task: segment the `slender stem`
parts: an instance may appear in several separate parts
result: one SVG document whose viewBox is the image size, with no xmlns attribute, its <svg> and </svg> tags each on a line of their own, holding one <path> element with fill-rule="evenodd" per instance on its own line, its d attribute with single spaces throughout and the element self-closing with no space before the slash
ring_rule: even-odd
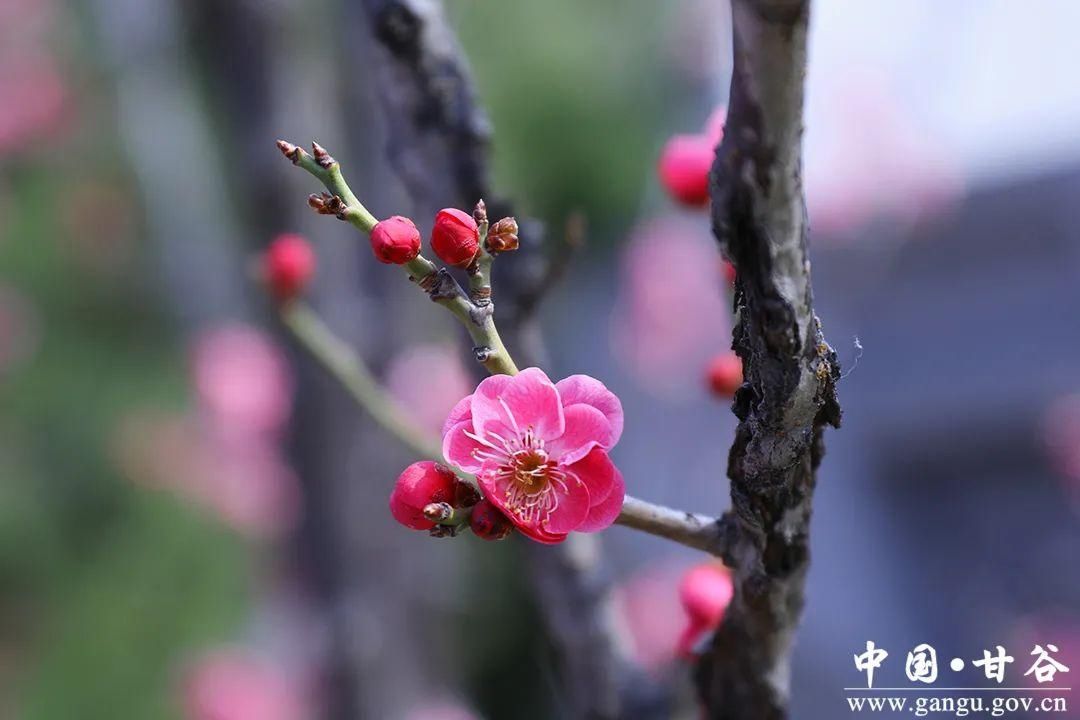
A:
<svg viewBox="0 0 1080 720">
<path fill-rule="evenodd" d="M 337 337 L 333 332 L 309 306 L 296 300 L 283 306 L 280 312 L 283 322 L 305 349 L 341 383 L 360 406 L 365 410 L 385 429 L 418 454 L 445 463 L 439 443 L 412 424 L 398 409 L 393 400 L 388 397 L 368 368 L 350 347 Z"/>
<path fill-rule="evenodd" d="M 359 406 L 370 414 L 382 427 L 420 455 L 445 463 L 438 441 L 417 428 L 400 412 L 359 356 L 330 329 L 308 305 L 294 300 L 281 308 L 281 316 L 285 325 L 308 352 L 347 389 Z M 673 509 L 641 500 L 628 495 L 616 523 L 697 549 L 720 555 L 724 548 L 721 527 L 716 519 Z"/>
<path fill-rule="evenodd" d="M 623 508 L 615 522 L 621 525 L 668 539 L 681 544 L 719 556 L 723 554 L 725 547 L 723 528 L 717 518 L 677 510 L 664 506 L 655 504 L 627 495 L 624 500 Z"/>
<path fill-rule="evenodd" d="M 485 302 L 472 300 L 449 273 L 422 256 L 418 256 L 404 265 L 411 279 L 436 302 L 446 308 L 463 324 L 474 344 L 473 348 L 476 359 L 492 374 L 515 374 L 518 370 L 506 349 L 493 320 L 493 307 L 488 296 Z M 339 163 L 323 148 L 316 143 L 312 145 L 314 156 L 299 147 L 279 139 L 278 148 L 289 160 L 321 181 L 334 198 L 339 198 L 346 207 L 337 216 L 349 222 L 367 235 L 379 221 L 360 202 L 343 177 Z M 483 249 L 481 255 L 479 280 L 490 288 L 489 277 L 492 257 Z M 475 296 L 475 286 L 471 277 L 471 285 Z"/>
<path fill-rule="evenodd" d="M 308 172 L 321 181 L 331 195 L 341 198 L 347 208 L 342 217 L 364 233 L 369 233 L 377 223 L 377 219 L 358 199 L 346 182 L 340 168 L 340 164 L 336 161 L 317 144 L 312 145 L 317 156 L 313 157 L 300 148 L 286 144 L 285 148 L 279 140 L 279 147 L 295 164 Z"/>
</svg>

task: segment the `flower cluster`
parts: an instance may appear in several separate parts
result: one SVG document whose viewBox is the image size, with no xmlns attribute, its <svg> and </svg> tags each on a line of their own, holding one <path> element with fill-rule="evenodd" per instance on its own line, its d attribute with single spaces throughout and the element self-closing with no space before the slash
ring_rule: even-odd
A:
<svg viewBox="0 0 1080 720">
<path fill-rule="evenodd" d="M 483 537 L 504 536 L 510 524 L 531 539 L 545 543 L 561 543 L 571 531 L 592 532 L 611 526 L 620 512 L 625 494 L 623 478 L 607 454 L 622 434 L 623 416 L 620 400 L 599 381 L 586 375 L 574 375 L 554 384 L 539 368 L 529 368 L 515 376 L 497 375 L 482 380 L 474 393 L 462 399 L 451 412 L 443 429 L 443 455 L 460 471 L 474 475 L 484 499 L 469 510 L 468 520 L 473 531 Z M 446 502 L 456 479 L 451 472 L 437 472 L 435 463 L 419 463 L 407 469 L 398 480 L 391 503 L 396 518 L 410 528 L 431 529 L 415 515 L 430 504 Z M 413 467 L 425 465 L 422 484 Z M 406 512 L 400 498 L 410 497 Z M 459 525 L 464 519 L 453 517 L 452 522 Z"/>
</svg>

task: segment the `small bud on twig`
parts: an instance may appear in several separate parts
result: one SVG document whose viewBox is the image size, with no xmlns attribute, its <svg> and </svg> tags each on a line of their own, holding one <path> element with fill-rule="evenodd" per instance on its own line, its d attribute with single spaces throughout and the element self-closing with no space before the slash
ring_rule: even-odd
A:
<svg viewBox="0 0 1080 720">
<path fill-rule="evenodd" d="M 518 249 L 519 245 L 518 233 L 519 229 L 516 219 L 512 217 L 505 217 L 493 224 L 488 232 L 485 244 L 487 250 L 492 253 L 506 252 Z"/>
<path fill-rule="evenodd" d="M 315 160 L 323 169 L 329 169 L 338 162 L 320 145 L 316 142 L 312 141 L 312 149 Z"/>
<path fill-rule="evenodd" d="M 432 522 L 439 523 L 443 522 L 451 518 L 453 514 L 453 509 L 450 504 L 443 502 L 437 502 L 426 505 L 423 509 L 423 514 L 426 519 Z"/>
<path fill-rule="evenodd" d="M 332 212 L 329 205 L 332 200 L 333 196 L 326 192 L 308 195 L 308 205 L 320 215 L 331 215 L 336 213 Z"/>
<path fill-rule="evenodd" d="M 309 195 L 308 202 L 309 206 L 321 215 L 332 215 L 343 221 L 348 220 L 350 208 L 340 196 L 322 192 L 323 193 Z"/>
<path fill-rule="evenodd" d="M 298 164 L 303 154 L 305 154 L 303 150 L 297 146 L 283 140 L 278 140 L 276 144 L 279 149 L 285 157 L 289 159 L 294 165 Z"/>
<path fill-rule="evenodd" d="M 482 225 L 488 221 L 487 209 L 484 201 L 481 198 L 477 203 L 473 211 L 473 217 L 477 224 L 478 225 Z"/>
</svg>

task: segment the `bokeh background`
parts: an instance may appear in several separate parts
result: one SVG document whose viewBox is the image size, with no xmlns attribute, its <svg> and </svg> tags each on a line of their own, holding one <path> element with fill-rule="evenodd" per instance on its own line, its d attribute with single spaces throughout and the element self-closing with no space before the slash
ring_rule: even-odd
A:
<svg viewBox="0 0 1080 720">
<path fill-rule="evenodd" d="M 0 717 L 26 719 L 561 718 L 570 712 L 560 689 L 558 645 L 546 631 L 538 600 L 548 587 L 525 541 L 433 540 L 394 525 L 384 507 L 394 476 L 410 459 L 288 342 L 252 273 L 252 257 L 281 232 L 301 232 L 317 245 L 321 267 L 311 301 L 369 362 L 408 412 L 432 429 L 473 381 L 456 325 L 381 265 L 347 227 L 307 211 L 311 180 L 279 158 L 274 139 L 317 139 L 342 160 L 353 187 L 378 216 L 414 211 L 385 153 L 386 121 L 373 90 L 369 32 L 358 2 L 311 0 L 0 0 Z M 846 426 L 830 435 L 816 503 L 808 603 L 794 663 L 795 718 L 830 718 L 847 712 L 841 688 L 863 683 L 851 659 L 871 639 L 891 652 L 878 682 L 903 681 L 903 654 L 921 641 L 969 661 L 1001 643 L 1016 657 L 1016 682 L 1035 642 L 1056 644 L 1073 672 L 1080 662 L 1080 102 L 1075 38 L 1080 5 L 1049 0 L 816 1 L 812 23 L 805 167 L 818 312 L 847 372 L 840 388 Z M 550 375 L 593 374 L 622 396 L 627 431 L 614 456 L 635 496 L 715 515 L 727 507 L 726 458 L 735 418 L 704 386 L 706 363 L 729 346 L 730 305 L 705 215 L 678 209 L 660 190 L 653 167 L 666 137 L 698 130 L 727 93 L 731 55 L 728 9 L 716 0 L 498 2 L 454 0 L 447 5 L 495 128 L 495 183 L 525 213 L 544 221 L 552 247 L 575 212 L 588 219 L 587 243 L 540 311 Z M 673 654 L 684 621 L 674 588 L 696 553 L 617 527 L 580 549 L 634 689 L 637 717 L 694 717 L 686 665 Z"/>
</svg>

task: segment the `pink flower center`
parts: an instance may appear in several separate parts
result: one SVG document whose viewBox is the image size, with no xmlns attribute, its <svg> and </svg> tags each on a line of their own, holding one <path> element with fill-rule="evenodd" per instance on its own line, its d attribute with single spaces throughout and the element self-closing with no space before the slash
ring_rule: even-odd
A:
<svg viewBox="0 0 1080 720">
<path fill-rule="evenodd" d="M 485 471 L 497 485 L 503 487 L 505 510 L 517 516 L 524 524 L 535 525 L 548 518 L 559 506 L 559 494 L 567 492 L 566 473 L 559 469 L 557 461 L 550 458 L 543 440 L 536 436 L 531 426 L 521 430 L 509 408 L 502 403 L 510 420 L 512 433 L 508 437 L 490 430 L 481 435 L 465 432 L 468 436 L 484 447 L 473 450 L 473 456 L 482 462 L 494 464 L 496 469 Z"/>
</svg>

